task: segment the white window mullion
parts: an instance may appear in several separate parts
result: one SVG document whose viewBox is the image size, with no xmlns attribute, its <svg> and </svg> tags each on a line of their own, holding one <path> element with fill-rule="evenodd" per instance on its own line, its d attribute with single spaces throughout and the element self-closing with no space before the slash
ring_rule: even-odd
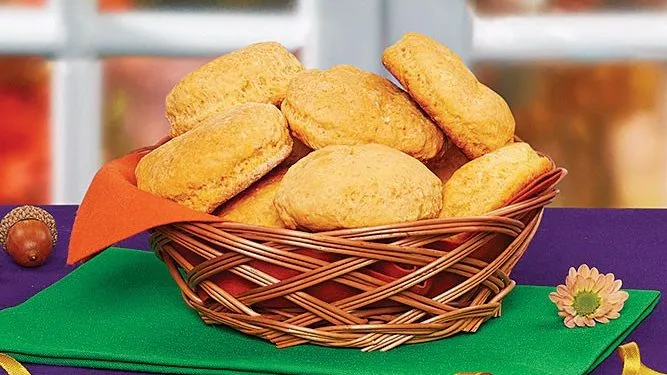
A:
<svg viewBox="0 0 667 375">
<path fill-rule="evenodd" d="M 582 60 L 647 59 L 667 60 L 667 13 L 663 12 L 627 13 L 562 14 L 483 17 L 474 17 L 473 55 L 476 60 L 528 60 L 551 59 Z"/>
<path fill-rule="evenodd" d="M 315 4 L 315 12 L 317 19 L 314 32 L 317 37 L 316 42 L 312 44 L 316 49 L 318 68 L 326 69 L 338 64 L 347 64 L 354 65 L 362 69 L 378 73 L 383 71 L 379 58 L 383 49 L 383 32 L 382 28 L 383 0 L 366 0 L 362 1 L 352 0 L 320 1 Z"/>
<path fill-rule="evenodd" d="M 65 40 L 64 47 L 56 53 L 52 64 L 51 105 L 52 151 L 53 158 L 52 201 L 57 204 L 76 204 L 80 202 L 94 175 L 100 166 L 101 154 L 101 91 L 102 79 L 101 64 L 95 51 L 96 35 L 97 3 L 92 1 L 52 0 L 48 6 L 58 13 L 63 26 Z"/>
<path fill-rule="evenodd" d="M 54 53 L 62 47 L 63 39 L 63 31 L 60 23 L 58 22 L 57 14 L 49 7 L 35 9 L 19 9 L 9 8 L 0 10 L 0 54 L 5 55 L 13 55 L 36 54 L 42 55 Z"/>
<path fill-rule="evenodd" d="M 305 67 L 310 68 L 316 68 L 320 66 L 320 56 L 318 55 L 319 43 L 319 35 L 317 25 L 318 0 L 299 0 L 298 5 L 297 12 L 299 19 L 303 20 L 304 24 L 303 28 L 304 34 L 303 43 L 301 46 L 301 54 L 300 58 Z"/>
<path fill-rule="evenodd" d="M 289 49 L 297 49 L 305 44 L 307 22 L 298 12 L 284 13 L 258 13 L 225 12 L 195 13 L 148 11 L 131 11 L 119 13 L 104 13 L 99 15 L 98 22 L 99 39 L 98 52 L 103 55 L 198 56 L 212 56 L 243 47 L 252 43 L 271 40 L 280 42 Z"/>
<path fill-rule="evenodd" d="M 386 45 L 394 44 L 405 32 L 419 32 L 437 40 L 446 45 L 460 56 L 464 62 L 470 63 L 472 38 L 472 16 L 465 0 L 415 0 L 411 1 L 397 0 L 386 0 L 385 21 Z"/>
<path fill-rule="evenodd" d="M 52 117 L 52 153 L 53 157 L 52 200 L 54 204 L 79 204 L 101 162 L 101 62 L 93 59 L 77 58 L 61 58 L 53 61 L 52 78 Z"/>
</svg>

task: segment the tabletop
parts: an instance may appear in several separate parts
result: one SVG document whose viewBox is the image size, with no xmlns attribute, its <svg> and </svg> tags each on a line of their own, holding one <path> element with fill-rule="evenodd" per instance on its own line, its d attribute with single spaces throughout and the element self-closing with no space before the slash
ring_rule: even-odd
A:
<svg viewBox="0 0 667 375">
<path fill-rule="evenodd" d="M 547 208 L 539 229 L 529 248 L 510 276 L 520 284 L 545 285 L 553 286 L 563 283 L 570 266 L 577 266 L 583 263 L 596 267 L 603 273 L 613 273 L 622 280 L 624 288 L 639 289 L 667 290 L 667 279 L 661 273 L 665 264 L 663 253 L 667 248 L 667 210 L 653 209 L 603 209 Z M 59 234 L 59 241 L 46 263 L 35 269 L 21 268 L 13 263 L 6 253 L 0 254 L 0 309 L 17 305 L 58 280 L 77 267 L 66 265 L 67 246 L 77 206 L 41 206 L 53 214 L 56 220 Z M 652 314 L 625 340 L 637 342 L 641 348 L 642 360 L 647 366 L 658 371 L 667 372 L 667 358 L 664 354 L 667 347 L 667 310 L 661 300 Z M 135 372 L 126 372 L 25 364 L 32 375 L 87 374 L 140 374 Z M 612 354 L 592 374 L 621 374 L 621 361 Z M 116 246 L 148 250 L 147 235 L 141 234 L 116 244 Z M 10 210 L 13 206 L 0 206 L 0 217 Z"/>
</svg>

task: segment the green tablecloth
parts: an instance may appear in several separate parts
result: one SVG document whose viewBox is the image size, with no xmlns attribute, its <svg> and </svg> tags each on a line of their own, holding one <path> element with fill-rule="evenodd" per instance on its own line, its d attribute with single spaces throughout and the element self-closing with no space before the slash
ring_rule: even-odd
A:
<svg viewBox="0 0 667 375">
<path fill-rule="evenodd" d="M 26 362 L 184 374 L 380 374 L 451 374 L 457 372 L 488 371 L 495 375 L 512 374 L 581 374 L 589 372 L 616 348 L 622 341 L 653 309 L 659 298 L 659 292 L 653 291 L 629 290 L 630 297 L 619 319 L 590 329 L 566 329 L 548 298 L 551 287 L 519 286 L 504 300 L 502 317 L 487 321 L 476 334 L 464 334 L 434 342 L 403 346 L 388 352 L 363 353 L 357 349 L 334 349 L 308 345 L 278 350 L 271 344 L 224 327 L 206 325 L 183 302 L 177 287 L 160 261 L 152 253 L 111 248 L 21 305 L 0 311 L 0 351 Z"/>
</svg>

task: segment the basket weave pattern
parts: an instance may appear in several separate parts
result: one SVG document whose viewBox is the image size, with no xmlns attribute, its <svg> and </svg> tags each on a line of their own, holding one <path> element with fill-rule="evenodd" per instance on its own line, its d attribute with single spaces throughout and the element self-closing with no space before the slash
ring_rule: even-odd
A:
<svg viewBox="0 0 667 375">
<path fill-rule="evenodd" d="M 509 277 L 511 271 L 527 248 L 538 227 L 545 206 L 552 202 L 558 193 L 556 186 L 567 171 L 556 167 L 529 185 L 504 207 L 479 218 L 434 219 L 391 225 L 316 233 L 262 227 L 230 222 L 218 223 L 178 223 L 152 229 L 151 245 L 178 285 L 185 301 L 207 324 L 221 324 L 270 341 L 280 348 L 306 343 L 337 347 L 356 347 L 366 351 L 389 350 L 403 344 L 436 340 L 462 332 L 474 332 L 488 319 L 500 315 L 501 301 L 516 285 Z M 414 292 L 414 288 L 438 275 L 450 275 L 460 280 L 433 297 Z M 308 292 L 324 283 L 347 286 L 356 293 L 328 303 Z M 365 271 L 377 262 L 390 262 L 411 269 L 406 275 L 387 281 Z M 252 283 L 253 288 L 234 296 L 211 279 L 229 272 Z M 250 265 L 258 261 L 291 270 L 295 275 L 281 280 Z M 500 237 L 512 239 L 499 247 L 490 261 L 481 260 L 475 252 L 486 246 L 493 246 Z M 261 302 L 278 298 L 288 301 L 290 307 L 266 307 Z M 455 236 L 460 239 L 452 249 L 443 250 L 435 245 Z M 331 261 L 305 255 L 303 251 L 317 252 L 331 256 Z M 191 263 L 192 256 L 204 260 L 196 264 Z"/>
</svg>

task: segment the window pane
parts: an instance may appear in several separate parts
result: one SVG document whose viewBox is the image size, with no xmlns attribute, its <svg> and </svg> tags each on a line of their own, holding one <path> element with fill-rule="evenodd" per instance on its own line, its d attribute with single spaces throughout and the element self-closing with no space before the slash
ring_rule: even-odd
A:
<svg viewBox="0 0 667 375">
<path fill-rule="evenodd" d="M 253 11 L 259 10 L 268 11 L 291 11 L 295 9 L 297 0 L 100 0 L 99 3 L 101 10 L 108 11 L 120 11 L 130 9 L 146 9 L 169 10 L 230 10 Z"/>
<path fill-rule="evenodd" d="M 104 160 L 110 160 L 125 154 L 134 149 L 152 144 L 168 134 L 169 125 L 164 115 L 164 103 L 166 95 L 183 76 L 209 60 L 204 58 L 171 59 L 165 58 L 135 57 L 108 58 L 103 62 L 104 76 L 104 127 L 103 132 Z"/>
<path fill-rule="evenodd" d="M 496 15 L 517 14 L 538 13 L 593 12 L 618 11 L 657 11 L 667 9 L 667 0 L 555 0 L 468 0 L 475 10 L 477 14 L 484 15 Z"/>
<path fill-rule="evenodd" d="M 652 207 L 667 206 L 667 157 L 665 150 L 667 139 L 667 70 L 664 64 L 651 62 L 613 63 L 590 65 L 552 62 L 548 63 L 485 63 L 475 65 L 475 71 L 480 79 L 502 95 L 508 101 L 517 121 L 517 134 L 536 148 L 552 156 L 558 164 L 568 169 L 570 173 L 561 185 L 561 196 L 557 204 L 564 206 L 603 207 Z"/>
<path fill-rule="evenodd" d="M 0 135 L 0 197 L 0 204 L 43 204 L 49 202 L 51 169 L 49 114 L 49 67 L 47 62 L 40 58 L 0 57 Z"/>
<path fill-rule="evenodd" d="M 33 7 L 37 7 L 45 5 L 46 1 L 47 0 L 0 0 L 0 6 L 10 6 Z"/>
<path fill-rule="evenodd" d="M 166 95 L 183 76 L 213 58 L 183 58 L 123 57 L 106 59 L 103 64 L 104 76 L 103 154 L 105 161 L 117 158 L 135 149 L 153 144 L 168 134 L 169 126 L 164 114 Z M 299 57 L 298 51 L 294 52 Z"/>
</svg>

